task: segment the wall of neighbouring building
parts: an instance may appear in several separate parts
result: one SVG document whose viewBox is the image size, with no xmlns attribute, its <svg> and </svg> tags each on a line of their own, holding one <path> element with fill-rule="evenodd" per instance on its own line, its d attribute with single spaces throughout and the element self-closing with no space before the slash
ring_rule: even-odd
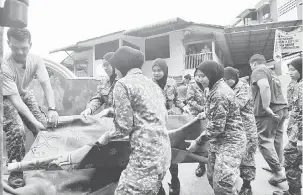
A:
<svg viewBox="0 0 303 195">
<path fill-rule="evenodd" d="M 299 5 L 300 0 L 277 0 L 278 18 L 279 21 L 283 21 L 294 20 L 302 19 L 302 5 Z"/>
</svg>

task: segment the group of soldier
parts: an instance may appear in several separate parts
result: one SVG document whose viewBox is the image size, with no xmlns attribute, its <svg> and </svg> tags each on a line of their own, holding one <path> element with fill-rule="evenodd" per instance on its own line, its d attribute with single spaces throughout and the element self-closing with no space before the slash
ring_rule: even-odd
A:
<svg viewBox="0 0 303 195">
<path fill-rule="evenodd" d="M 96 91 L 81 114 L 85 116 L 94 114 L 102 105 L 103 109 L 98 116 L 114 117 L 114 128 L 102 135 L 98 140 L 99 144 L 105 145 L 111 140 L 128 136 L 132 150 L 129 162 L 125 170 L 121 174 L 115 194 L 119 195 L 132 194 L 166 194 L 161 183 L 168 169 L 172 175 L 169 194 L 180 194 L 180 182 L 178 176 L 178 164 L 171 164 L 171 147 L 166 127 L 167 115 L 175 115 L 188 114 L 206 122 L 205 129 L 197 139 L 191 142 L 188 151 L 193 152 L 206 143 L 209 143 L 208 164 L 199 163 L 196 174 L 199 178 L 207 171 L 207 177 L 216 195 L 248 195 L 252 194 L 251 183 L 255 178 L 256 173 L 255 154 L 258 147 L 273 174 L 269 181 L 272 186 L 287 180 L 289 187 L 289 191 L 279 192 L 274 192 L 275 195 L 301 195 L 302 133 L 302 58 L 294 59 L 288 66 L 292 81 L 288 88 L 287 100 L 282 93 L 281 82 L 278 77 L 281 73 L 279 66 L 272 70 L 266 66 L 266 59 L 260 54 L 253 55 L 249 61 L 252 71 L 249 82 L 239 76 L 239 71 L 231 67 L 225 68 L 214 61 L 208 60 L 201 63 L 195 69 L 193 82 L 190 76 L 185 76 L 186 97 L 183 101 L 180 99 L 175 81 L 168 77 L 168 67 L 164 59 L 155 59 L 151 67 L 152 79 L 143 75 L 141 69 L 145 59 L 142 52 L 132 48 L 123 46 L 116 51 L 104 54 L 102 65 L 108 77 L 101 80 Z M 3 107 L 4 111 L 3 128 L 6 135 L 6 146 L 8 154 L 8 162 L 21 161 L 25 154 L 25 135 L 24 124 L 35 135 L 49 126 L 56 127 L 58 120 L 54 95 L 45 65 L 41 58 L 30 53 L 31 44 L 31 33 L 26 29 L 18 29 L 10 28 L 7 33 L 8 41 L 11 52 L 4 60 L 2 67 L 3 75 Z M 36 75 L 40 82 L 49 107 L 46 115 L 36 101 L 33 92 L 29 90 L 29 85 Z M 15 171 L 10 173 L 8 182 L 11 187 L 16 188 L 24 185 L 22 172 Z M 289 118 L 287 133 L 290 139 L 287 145 L 283 150 L 283 131 L 284 121 Z M 241 191 L 236 190 L 235 185 L 238 173 L 243 180 Z"/>
</svg>

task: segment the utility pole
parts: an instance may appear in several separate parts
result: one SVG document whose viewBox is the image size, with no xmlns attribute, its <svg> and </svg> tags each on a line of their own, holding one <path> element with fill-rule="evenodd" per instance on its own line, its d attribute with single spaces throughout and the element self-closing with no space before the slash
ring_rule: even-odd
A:
<svg viewBox="0 0 303 195">
<path fill-rule="evenodd" d="M 29 0 L 0 0 L 0 87 L 2 88 L 3 84 L 3 73 L 1 68 L 3 59 L 4 45 L 3 47 L 4 41 L 4 27 L 23 28 L 27 26 Z M 2 89 L 0 91 L 0 195 L 4 194 L 3 193 L 3 172 L 4 168 L 3 159 L 3 148 L 4 144 L 3 133 L 3 100 Z"/>
<path fill-rule="evenodd" d="M 3 160 L 3 99 L 2 90 L 1 88 L 0 97 L 0 194 L 2 195 L 3 191 L 3 173 L 2 173 L 4 169 L 2 168 L 4 167 L 2 162 Z M 3 86 L 3 75 L 1 67 L 3 58 L 3 50 L 4 48 L 3 43 L 4 43 L 3 39 L 4 31 L 4 27 L 0 25 L 0 86 Z M 4 6 L 3 5 L 3 0 L 0 0 L 0 7 Z"/>
</svg>

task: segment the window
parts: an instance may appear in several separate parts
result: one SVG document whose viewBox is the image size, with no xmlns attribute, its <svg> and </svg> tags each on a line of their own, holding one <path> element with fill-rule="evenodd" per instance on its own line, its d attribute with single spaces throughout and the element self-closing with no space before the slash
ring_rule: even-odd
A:
<svg viewBox="0 0 303 195">
<path fill-rule="evenodd" d="M 106 53 L 111 52 L 115 52 L 119 47 L 119 40 L 116 40 L 112 41 L 104 43 L 99 44 L 95 46 L 95 60 L 97 60 L 102 59 L 102 58 Z"/>
<path fill-rule="evenodd" d="M 145 51 L 146 61 L 154 60 L 158 58 L 170 58 L 170 46 L 169 35 L 164 35 L 166 36 L 157 37 L 145 40 Z"/>
<path fill-rule="evenodd" d="M 137 46 L 124 40 L 123 41 L 123 46 L 127 46 L 132 48 L 135 49 L 140 50 L 140 47 Z"/>
</svg>

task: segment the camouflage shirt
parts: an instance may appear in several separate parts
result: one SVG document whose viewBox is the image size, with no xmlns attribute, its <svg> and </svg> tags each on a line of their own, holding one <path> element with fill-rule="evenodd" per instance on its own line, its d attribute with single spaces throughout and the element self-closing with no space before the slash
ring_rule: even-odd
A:
<svg viewBox="0 0 303 195">
<path fill-rule="evenodd" d="M 290 108 L 291 110 L 292 104 L 291 106 L 292 99 L 291 101 L 292 95 L 294 92 L 294 87 L 296 86 L 297 82 L 298 81 L 292 80 L 289 84 L 287 88 L 287 100 Z"/>
<path fill-rule="evenodd" d="M 233 147 L 245 147 L 246 136 L 243 129 L 243 125 L 240 113 L 239 107 L 236 103 L 236 98 L 235 94 L 231 88 L 227 85 L 223 79 L 218 80 L 209 92 L 205 108 L 207 121 L 206 131 L 204 136 L 201 135 L 197 140 L 200 144 L 210 140 L 210 151 L 214 152 L 218 150 L 223 146 L 227 144 L 229 145 L 233 145 Z"/>
<path fill-rule="evenodd" d="M 236 95 L 236 102 L 240 109 L 240 113 L 242 118 L 243 126 L 244 124 L 244 129 L 249 137 L 254 136 L 252 137 L 257 137 L 257 128 L 254 114 L 253 109 L 254 109 L 253 104 L 253 102 L 251 88 L 247 82 L 240 80 L 237 84 L 233 89 Z"/>
<path fill-rule="evenodd" d="M 290 118 L 288 125 L 288 130 L 289 130 L 288 134 L 289 138 L 289 141 L 293 142 L 297 142 L 297 140 L 302 140 L 302 117 L 303 95 L 302 91 L 303 89 L 303 81 L 301 81 L 295 85 L 294 88 L 293 92 L 291 96 L 292 97 L 291 100 L 290 104 L 292 105 L 292 110 Z"/>
<path fill-rule="evenodd" d="M 169 115 L 177 114 L 181 114 L 180 110 L 184 109 L 182 108 L 184 107 L 184 103 L 179 99 L 179 96 L 176 84 L 173 78 L 168 78 L 165 86 L 163 90 L 162 91 L 166 99 L 166 106 Z M 157 82 L 154 80 L 153 78 L 154 82 Z M 181 109 L 179 110 L 178 110 L 178 108 Z"/>
<path fill-rule="evenodd" d="M 168 118 L 165 106 L 165 99 L 159 87 L 151 80 L 143 75 L 141 69 L 131 69 L 124 78 L 120 79 L 116 84 L 113 92 L 114 106 L 114 127 L 116 127 L 109 131 L 109 138 L 114 139 L 129 136 L 132 151 L 129 160 L 129 162 L 124 175 L 128 175 L 127 180 L 129 181 L 120 181 L 118 182 L 130 183 L 136 187 L 141 186 L 154 188 L 155 182 L 158 182 L 158 175 L 164 175 L 170 166 L 171 158 L 171 149 L 169 135 L 166 127 L 166 123 Z"/>
<path fill-rule="evenodd" d="M 187 100 L 187 105 L 190 110 L 192 115 L 195 116 L 204 111 L 204 109 L 206 101 L 206 96 L 205 91 L 204 91 L 198 86 L 196 82 L 194 82 L 189 85 L 186 98 Z"/>
<path fill-rule="evenodd" d="M 107 108 L 112 107 L 113 103 L 113 89 L 115 85 L 119 78 L 117 76 L 113 83 L 110 83 L 109 77 L 105 77 L 107 78 L 102 78 L 97 88 L 97 90 L 96 92 L 90 100 L 87 105 L 86 108 L 90 108 L 92 110 L 92 114 L 93 113 L 97 110 L 103 105 L 104 105 L 104 109 Z"/>
</svg>

